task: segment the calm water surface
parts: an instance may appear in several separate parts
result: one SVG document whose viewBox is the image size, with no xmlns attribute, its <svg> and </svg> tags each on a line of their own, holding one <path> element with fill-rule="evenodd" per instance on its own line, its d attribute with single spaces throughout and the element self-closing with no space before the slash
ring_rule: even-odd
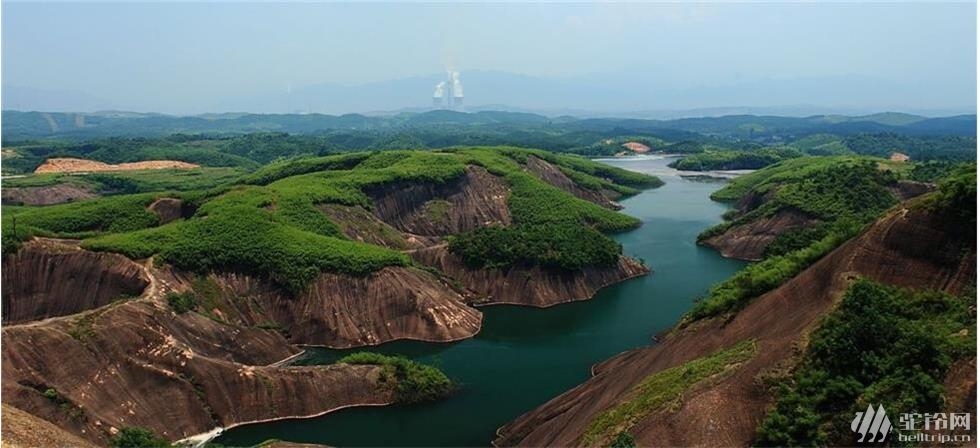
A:
<svg viewBox="0 0 980 448">
<path fill-rule="evenodd" d="M 475 338 L 452 344 L 395 342 L 372 348 L 351 350 L 402 354 L 422 362 L 437 365 L 462 387 L 457 394 L 436 404 L 348 409 L 316 418 L 243 426 L 229 430 L 214 442 L 231 446 L 253 445 L 271 438 L 336 446 L 488 446 L 498 427 L 587 379 L 591 365 L 625 350 L 650 344 L 652 335 L 671 326 L 712 284 L 726 278 L 743 266 L 742 262 L 722 258 L 714 251 L 694 245 L 698 232 L 719 221 L 727 207 L 710 201 L 708 196 L 723 183 L 686 180 L 665 165 L 670 160 L 654 156 L 624 160 L 603 160 L 609 164 L 660 176 L 667 184 L 623 201 L 624 213 L 643 219 L 642 228 L 615 236 L 628 254 L 645 260 L 655 273 L 601 290 L 594 299 L 543 309 L 508 306 L 483 307 L 484 327 Z M 305 363 L 328 363 L 352 351 L 313 349 Z"/>
</svg>

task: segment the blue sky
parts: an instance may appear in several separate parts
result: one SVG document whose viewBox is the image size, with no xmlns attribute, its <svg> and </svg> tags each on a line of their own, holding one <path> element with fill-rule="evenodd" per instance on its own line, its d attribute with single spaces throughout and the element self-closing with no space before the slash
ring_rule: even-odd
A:
<svg viewBox="0 0 980 448">
<path fill-rule="evenodd" d="M 448 66 L 464 72 L 478 70 L 518 73 L 542 78 L 628 86 L 638 89 L 689 89 L 828 77 L 865 79 L 920 90 L 900 101 L 912 108 L 973 107 L 976 96 L 976 5 L 972 3 L 657 3 L 468 4 L 422 3 L 371 4 L 253 3 L 25 3 L 4 1 L 2 8 L 2 85 L 87 96 L 113 107 L 181 113 L 211 111 L 231 99 L 266 95 L 323 83 L 362 84 L 442 72 Z M 776 96 L 759 99 L 759 104 L 787 105 Z"/>
</svg>

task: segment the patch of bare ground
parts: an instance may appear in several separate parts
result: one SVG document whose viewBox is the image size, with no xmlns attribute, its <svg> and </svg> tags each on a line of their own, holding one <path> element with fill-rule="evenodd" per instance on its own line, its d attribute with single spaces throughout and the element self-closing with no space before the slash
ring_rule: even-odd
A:
<svg viewBox="0 0 980 448">
<path fill-rule="evenodd" d="M 159 160 L 123 163 L 117 164 L 109 164 L 97 161 L 74 158 L 49 158 L 41 165 L 35 169 L 35 173 L 66 173 L 89 172 L 121 171 L 138 170 L 167 169 L 189 169 L 198 168 L 199 165 L 180 161 L 166 160 Z"/>
</svg>

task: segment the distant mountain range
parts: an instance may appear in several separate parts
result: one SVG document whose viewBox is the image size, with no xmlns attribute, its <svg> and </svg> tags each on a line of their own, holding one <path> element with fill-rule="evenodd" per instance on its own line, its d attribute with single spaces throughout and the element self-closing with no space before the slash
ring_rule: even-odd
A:
<svg viewBox="0 0 980 448">
<path fill-rule="evenodd" d="M 741 114 L 795 116 L 840 113 L 850 115 L 861 115 L 882 110 L 896 110 L 930 116 L 975 113 L 976 92 L 950 86 L 907 85 L 867 76 L 826 76 L 806 78 L 737 80 L 710 85 L 691 85 L 676 71 L 658 73 L 638 71 L 570 77 L 541 77 L 497 71 L 468 71 L 461 74 L 465 95 L 465 111 L 493 110 L 536 113 L 549 116 L 570 115 L 581 117 L 608 116 L 661 119 Z M 105 92 L 106 97 L 74 91 L 53 91 L 4 85 L 3 110 L 88 112 L 109 109 L 166 111 L 181 114 L 210 111 L 236 111 L 256 113 L 315 113 L 338 114 L 353 112 L 374 115 L 408 111 L 417 112 L 429 109 L 436 84 L 446 79 L 443 73 L 351 85 L 324 83 L 245 92 L 224 100 L 203 96 L 136 100 L 126 97 L 114 98 L 115 92 Z M 158 101 L 152 105 L 136 101 Z"/>
<path fill-rule="evenodd" d="M 976 115 L 962 115 L 936 118 L 892 112 L 858 116 L 830 115 L 817 115 L 806 117 L 789 117 L 758 115 L 735 115 L 665 120 L 626 118 L 578 118 L 571 116 L 550 117 L 532 113 L 493 111 L 467 113 L 443 110 L 423 112 L 404 112 L 388 116 L 303 114 L 253 114 L 233 113 L 178 116 L 113 111 L 92 113 L 36 112 L 2 111 L 2 131 L 5 141 L 52 138 L 73 140 L 115 136 L 158 136 L 178 133 L 197 134 L 236 134 L 256 132 L 283 132 L 297 134 L 309 134 L 342 131 L 359 131 L 407 133 L 429 130 L 460 132 L 516 132 L 525 131 L 600 132 L 619 135 L 638 134 L 671 134 L 678 138 L 684 133 L 739 139 L 784 139 L 820 133 L 844 135 L 866 133 L 893 133 L 907 135 L 945 135 L 976 136 Z"/>
</svg>

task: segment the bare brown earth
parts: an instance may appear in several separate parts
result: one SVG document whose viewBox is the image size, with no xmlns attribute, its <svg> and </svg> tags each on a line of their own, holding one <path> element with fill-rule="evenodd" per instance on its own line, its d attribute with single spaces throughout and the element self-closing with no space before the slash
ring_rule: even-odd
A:
<svg viewBox="0 0 980 448">
<path fill-rule="evenodd" d="M 621 146 L 634 152 L 640 154 L 649 152 L 651 148 L 643 143 L 635 142 L 627 142 L 621 145 Z"/>
<path fill-rule="evenodd" d="M 55 316 L 64 316 L 100 307 L 119 299 L 139 296 L 149 283 L 142 267 L 122 255 L 84 251 L 69 245 L 56 244 L 43 240 L 36 240 L 26 244 L 17 254 L 5 258 L 2 267 L 2 319 L 4 324 L 38 320 Z"/>
<path fill-rule="evenodd" d="M 341 227 L 341 231 L 348 237 L 354 240 L 400 250 L 430 246 L 438 243 L 438 238 L 411 234 L 401 231 L 382 221 L 372 213 L 359 206 L 348 206 L 337 204 L 320 204 L 318 208 Z"/>
<path fill-rule="evenodd" d="M 757 298 L 736 315 L 700 321 L 670 333 L 659 345 L 626 352 L 595 366 L 589 380 L 500 428 L 495 446 L 571 446 L 579 444 L 583 434 L 597 415 L 620 402 L 629 390 L 649 375 L 713 353 L 747 339 L 755 339 L 757 347 L 756 355 L 736 368 L 733 373 L 718 381 L 701 383 L 686 392 L 678 403 L 652 413 L 631 429 L 638 446 L 746 446 L 751 444 L 757 427 L 772 401 L 772 395 L 763 385 L 763 378 L 775 372 L 791 369 L 810 332 L 835 305 L 850 282 L 859 277 L 898 286 L 941 290 L 956 293 L 975 284 L 976 255 L 974 243 L 941 216 L 905 204 L 892 210 L 861 235 L 846 243 L 782 286 Z"/>
<path fill-rule="evenodd" d="M 922 182 L 902 180 L 898 182 L 896 186 L 889 189 L 894 196 L 900 200 L 906 200 L 935 190 L 937 188 L 934 184 Z"/>
<path fill-rule="evenodd" d="M 5 447 L 18 448 L 59 447 L 70 448 L 94 448 L 98 446 L 89 441 L 81 438 L 62 429 L 51 423 L 13 407 L 2 404 L 2 426 L 0 439 Z"/>
<path fill-rule="evenodd" d="M 415 268 L 389 267 L 362 277 L 324 273 L 319 276 L 307 292 L 295 297 L 283 293 L 265 282 L 240 274 L 215 274 L 210 277 L 221 289 L 225 305 L 218 310 L 224 318 L 250 325 L 270 325 L 287 330 L 289 342 L 307 345 L 321 345 L 339 348 L 372 345 L 399 339 L 407 339 L 444 342 L 472 337 L 480 330 L 483 314 L 466 305 L 462 296 L 430 273 Z"/>
<path fill-rule="evenodd" d="M 17 325 L 6 325 L 2 330 L 2 391 L 5 403 L 51 422 L 90 441 L 104 445 L 113 432 L 124 426 L 144 426 L 173 441 L 225 425 L 262 420 L 315 415 L 351 405 L 382 404 L 393 402 L 393 390 L 379 383 L 380 367 L 371 366 L 276 367 L 277 362 L 300 352 L 277 331 L 231 324 L 200 313 L 173 314 L 166 304 L 164 293 L 181 288 L 179 279 L 146 263 L 151 282 L 140 299 L 116 302 L 87 312 Z M 54 399 L 43 394 L 49 389 L 57 394 Z M 317 398 L 296 401 L 297 396 Z"/>
<path fill-rule="evenodd" d="M 734 226 L 723 233 L 703 240 L 701 244 L 716 249 L 725 257 L 754 261 L 761 260 L 765 250 L 779 235 L 793 229 L 811 226 L 820 221 L 794 209 L 784 209 L 771 216 L 741 225 Z"/>
<path fill-rule="evenodd" d="M 184 214 L 183 205 L 183 201 L 175 198 L 159 198 L 149 205 L 147 209 L 158 217 L 161 225 L 168 223 L 181 218 Z"/>
<path fill-rule="evenodd" d="M 388 185 L 368 193 L 375 205 L 374 214 L 382 221 L 403 232 L 425 236 L 442 236 L 466 232 L 491 224 L 509 225 L 511 221 L 507 200 L 509 189 L 506 181 L 489 173 L 482 167 L 469 166 L 464 175 L 457 180 L 444 185 L 424 183 L 398 184 Z"/>
<path fill-rule="evenodd" d="M 96 161 L 74 158 L 51 158 L 35 169 L 35 173 L 91 172 L 138 170 L 161 169 L 189 169 L 198 168 L 199 165 L 180 161 L 164 160 L 145 161 L 137 162 L 114 164 L 108 164 Z"/>
<path fill-rule="evenodd" d="M 618 198 L 619 194 L 613 191 L 601 192 L 584 188 L 577 184 L 554 165 L 534 156 L 529 156 L 527 160 L 526 167 L 529 171 L 546 182 L 578 197 L 589 201 L 610 209 L 618 210 L 623 207 L 612 200 Z"/>
<path fill-rule="evenodd" d="M 58 184 L 38 187 L 21 187 L 3 188 L 0 192 L 0 196 L 3 204 L 14 205 L 28 205 L 32 206 L 49 205 L 71 202 L 98 197 L 98 195 L 87 188 L 68 184 Z"/>
</svg>

